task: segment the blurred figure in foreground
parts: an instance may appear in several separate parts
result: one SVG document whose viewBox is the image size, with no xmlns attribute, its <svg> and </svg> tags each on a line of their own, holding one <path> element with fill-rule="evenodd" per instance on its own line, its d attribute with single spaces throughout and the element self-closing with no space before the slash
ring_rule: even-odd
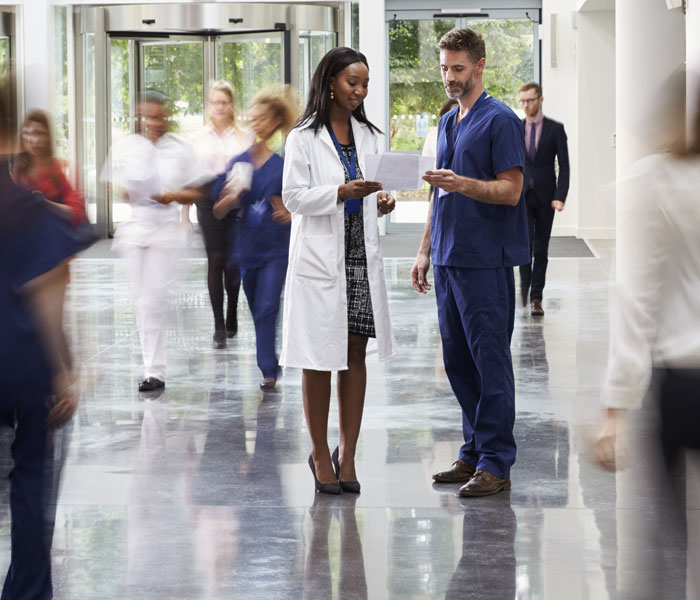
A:
<svg viewBox="0 0 700 600">
<path fill-rule="evenodd" d="M 168 131 L 169 99 L 157 92 L 147 90 L 141 98 L 138 108 L 142 132 L 127 137 L 113 147 L 100 177 L 121 187 L 132 210 L 131 220 L 117 228 L 113 246 L 125 257 L 133 301 L 133 308 L 142 352 L 145 374 L 138 391 L 148 392 L 165 386 L 166 353 L 166 328 L 168 312 L 168 302 L 175 289 L 181 252 L 185 244 L 185 230 L 180 223 L 181 215 L 178 205 L 191 203 L 202 197 L 198 187 L 203 177 L 190 143 Z"/>
<path fill-rule="evenodd" d="M 231 237 L 235 232 L 235 228 L 229 227 L 229 221 L 235 221 L 235 211 L 225 220 L 218 220 L 213 215 L 211 194 L 206 194 L 197 203 L 197 217 L 204 239 L 207 256 L 207 282 L 214 318 L 215 330 L 212 344 L 215 349 L 226 348 L 226 337 L 233 338 L 237 332 L 237 308 L 241 279 L 240 266 L 231 257 L 227 246 L 235 243 L 235 239 Z M 224 173 L 229 161 L 249 148 L 255 140 L 254 132 L 239 127 L 235 117 L 234 90 L 228 82 L 221 80 L 210 83 L 207 99 L 209 123 L 192 138 L 195 146 L 195 151 L 202 161 L 204 169 L 213 176 Z M 224 321 L 224 289 L 226 290 L 227 302 L 226 316 Z M 189 209 L 185 206 L 183 215 L 188 215 Z"/>
<path fill-rule="evenodd" d="M 652 389 L 658 403 L 659 440 L 666 472 L 653 477 L 644 485 L 660 492 L 670 492 L 675 520 L 685 529 L 685 492 L 682 488 L 685 449 L 700 448 L 700 114 L 700 103 L 695 105 L 696 113 L 685 143 L 683 123 L 667 123 L 684 115 L 684 94 L 674 94 L 671 85 L 665 87 L 665 101 L 674 105 L 655 106 L 653 122 L 659 127 L 653 139 L 661 140 L 670 133 L 684 140 L 667 151 L 648 156 L 639 161 L 617 185 L 624 186 L 618 213 L 616 301 L 611 312 L 611 334 L 608 364 L 602 395 L 607 411 L 606 420 L 595 445 L 596 460 L 606 469 L 614 470 L 622 466 L 620 446 L 630 410 L 639 407 L 653 377 Z M 665 528 L 658 535 L 669 536 Z"/>
<path fill-rule="evenodd" d="M 243 285 L 253 318 L 256 332 L 257 362 L 264 378 L 259 387 L 265 391 L 274 390 L 280 370 L 275 346 L 277 317 L 279 312 L 281 294 L 287 272 L 291 216 L 281 200 L 284 160 L 269 147 L 270 140 L 279 130 L 286 134 L 295 122 L 296 116 L 293 100 L 282 92 L 266 91 L 260 93 L 254 98 L 248 111 L 251 127 L 260 141 L 231 161 L 212 189 L 213 194 L 218 200 L 213 209 L 213 214 L 219 219 L 224 219 L 233 209 L 240 208 L 239 221 L 229 221 L 228 228 L 237 228 L 237 233 L 227 237 L 237 240 L 237 244 L 229 248 L 227 265 L 239 265 L 243 270 Z M 241 182 L 243 171 L 250 180 Z"/>
<path fill-rule="evenodd" d="M 11 486 L 12 542 L 11 561 L 1 598 L 6 599 L 34 598 L 48 600 L 52 597 L 50 565 L 50 540 L 46 539 L 42 501 L 45 491 L 44 468 L 48 429 L 62 425 L 72 416 L 77 403 L 71 357 L 62 328 L 62 300 L 66 283 L 65 259 L 83 248 L 66 239 L 65 230 L 59 227 L 55 216 L 42 198 L 16 185 L 11 179 L 7 159 L 10 136 L 7 125 L 7 113 L 0 93 L 0 313 L 2 317 L 0 328 L 0 423 L 15 429 L 12 451 L 14 466 L 10 475 Z"/>
</svg>

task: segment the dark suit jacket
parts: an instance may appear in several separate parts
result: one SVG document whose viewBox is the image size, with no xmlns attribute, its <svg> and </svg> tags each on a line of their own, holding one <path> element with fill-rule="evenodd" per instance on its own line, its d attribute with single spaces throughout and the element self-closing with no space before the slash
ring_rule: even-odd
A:
<svg viewBox="0 0 700 600">
<path fill-rule="evenodd" d="M 567 139 L 563 124 L 544 116 L 541 135 L 534 161 L 530 160 L 529 154 L 526 150 L 526 163 L 524 183 L 526 190 L 531 176 L 534 183 L 534 191 L 539 201 L 549 204 L 554 200 L 565 202 L 568 193 L 570 173 Z M 558 160 L 559 166 L 558 181 L 555 172 L 555 156 Z M 523 118 L 523 135 L 525 135 L 525 122 Z"/>
</svg>

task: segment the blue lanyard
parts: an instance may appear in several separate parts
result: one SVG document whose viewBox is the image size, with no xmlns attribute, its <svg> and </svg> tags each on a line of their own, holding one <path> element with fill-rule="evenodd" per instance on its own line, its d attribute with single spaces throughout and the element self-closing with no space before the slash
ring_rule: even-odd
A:
<svg viewBox="0 0 700 600">
<path fill-rule="evenodd" d="M 450 147 L 448 134 L 445 132 L 443 148 L 443 155 L 442 166 L 439 168 L 451 168 L 455 150 L 461 136 L 467 128 L 467 124 L 474 113 L 481 103 L 488 98 L 488 94 L 484 90 L 477 101 L 467 114 L 457 125 L 457 132 L 452 146 Z M 455 121 L 460 108 L 458 104 L 455 116 Z"/>
<path fill-rule="evenodd" d="M 327 124 L 327 128 L 338 154 L 340 159 L 347 169 L 351 182 L 357 178 L 356 159 L 356 151 L 351 122 L 349 122 L 349 128 L 351 147 L 350 154 L 351 154 L 349 163 L 336 136 L 330 124 Z M 345 204 L 345 212 L 349 214 L 360 213 L 362 198 L 358 199 L 346 199 Z"/>
</svg>

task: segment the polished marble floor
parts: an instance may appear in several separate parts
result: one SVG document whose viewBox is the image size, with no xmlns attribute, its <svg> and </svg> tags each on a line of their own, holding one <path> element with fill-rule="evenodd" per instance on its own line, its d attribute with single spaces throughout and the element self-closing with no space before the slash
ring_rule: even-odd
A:
<svg viewBox="0 0 700 600">
<path fill-rule="evenodd" d="M 370 361 L 366 411 L 357 459 L 362 495 L 316 496 L 306 461 L 310 447 L 301 405 L 300 372 L 286 371 L 275 394 L 259 392 L 252 323 L 242 296 L 239 334 L 223 352 L 210 349 L 211 325 L 203 259 L 185 260 L 182 281 L 171 310 L 166 392 L 149 396 L 136 392 L 142 366 L 122 261 L 111 259 L 78 259 L 73 262 L 66 320 L 80 369 L 83 399 L 72 425 L 56 443 L 55 458 L 64 460 L 53 544 L 53 571 L 56 600 L 217 599 L 542 599 L 691 598 L 693 593 L 693 560 L 686 558 L 684 533 L 663 523 L 665 501 L 652 494 L 655 476 L 651 464 L 633 452 L 632 467 L 618 476 L 603 472 L 592 463 L 588 449 L 602 413 L 597 399 L 607 350 L 609 282 L 613 263 L 613 242 L 592 242 L 596 257 L 551 259 L 544 305 L 546 316 L 537 320 L 519 308 L 512 348 L 517 388 L 516 436 L 520 455 L 512 473 L 513 491 L 482 499 L 458 499 L 455 485 L 433 485 L 429 474 L 451 463 L 460 444 L 460 415 L 441 364 L 434 295 L 420 296 L 409 287 L 410 260 L 386 259 L 386 275 L 399 351 L 394 359 L 381 365 Z M 0 569 L 8 563 L 9 523 L 5 508 L 0 518 Z M 698 524 L 697 486 L 688 478 L 688 528 Z M 337 440 L 337 409 L 331 409 L 330 442 Z M 641 416 L 637 429 L 641 438 L 654 436 Z M 688 535 L 689 556 L 697 540 Z"/>
</svg>

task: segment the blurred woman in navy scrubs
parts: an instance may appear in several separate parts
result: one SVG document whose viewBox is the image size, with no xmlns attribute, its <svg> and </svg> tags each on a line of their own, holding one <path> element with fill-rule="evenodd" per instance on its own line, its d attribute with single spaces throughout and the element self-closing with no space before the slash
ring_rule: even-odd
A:
<svg viewBox="0 0 700 600">
<path fill-rule="evenodd" d="M 231 160 L 224 174 L 220 176 L 212 191 L 215 198 L 219 198 L 213 209 L 215 217 L 222 220 L 233 209 L 240 208 L 239 219 L 228 227 L 237 227 L 235 247 L 229 248 L 229 261 L 238 261 L 242 270 L 242 283 L 255 324 L 257 351 L 257 363 L 264 376 L 260 386 L 265 392 L 274 389 L 279 371 L 278 359 L 275 349 L 275 332 L 281 294 L 287 270 L 291 216 L 282 203 L 282 177 L 284 160 L 269 148 L 270 140 L 279 131 L 286 133 L 295 122 L 296 112 L 289 92 L 263 91 L 255 97 L 248 112 L 249 123 L 258 140 L 249 150 Z"/>
<path fill-rule="evenodd" d="M 10 136 L 7 117 L 9 112 L 3 101 L 5 81 L 0 83 L 0 423 L 14 429 L 14 439 L 11 447 L 13 466 L 10 476 L 11 540 L 10 564 L 2 591 L 2 599 L 34 598 L 48 600 L 52 597 L 50 546 L 51 514 L 45 511 L 42 500 L 48 491 L 44 470 L 46 462 L 47 434 L 70 419 L 77 404 L 72 358 L 62 327 L 62 301 L 66 284 L 66 259 L 85 247 L 68 234 L 61 217 L 54 212 L 44 198 L 19 186 L 12 181 L 7 160 Z"/>
</svg>

